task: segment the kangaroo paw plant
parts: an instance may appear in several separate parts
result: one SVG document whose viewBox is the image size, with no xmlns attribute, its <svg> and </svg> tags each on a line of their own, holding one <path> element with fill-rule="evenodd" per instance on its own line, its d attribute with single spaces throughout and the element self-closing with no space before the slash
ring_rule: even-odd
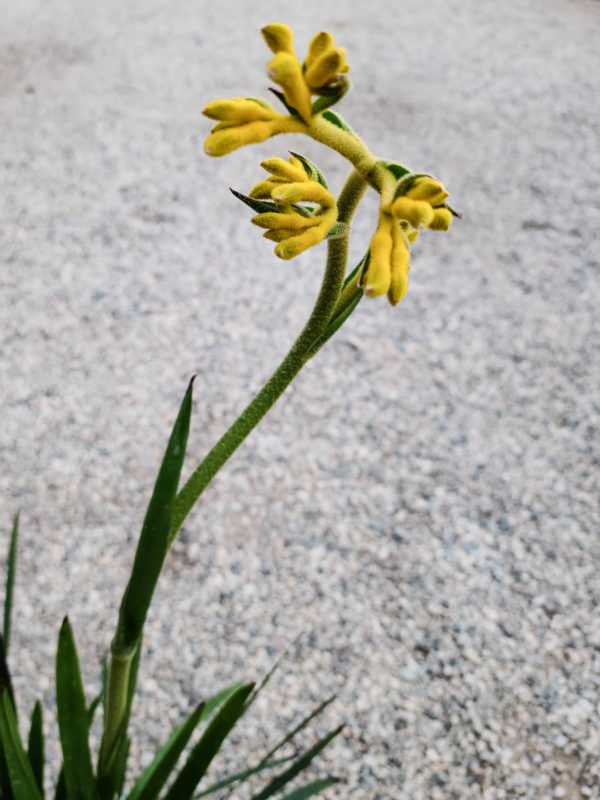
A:
<svg viewBox="0 0 600 800">
<path fill-rule="evenodd" d="M 204 145 L 207 155 L 223 156 L 246 144 L 262 142 L 279 133 L 301 133 L 342 154 L 351 164 L 350 175 L 336 200 L 318 166 L 296 152 L 288 158 L 274 157 L 261 162 L 267 174 L 246 194 L 232 192 L 256 213 L 252 220 L 275 245 L 275 255 L 287 261 L 327 239 L 327 256 L 320 290 L 309 320 L 277 370 L 179 489 L 192 409 L 192 381 L 188 387 L 170 437 L 141 530 L 129 582 L 124 591 L 101 694 L 90 703 L 85 699 L 73 632 L 66 617 L 60 630 L 56 663 L 56 706 L 63 763 L 52 794 L 48 794 L 49 780 L 44 777 L 44 735 L 41 703 L 33 708 L 26 745 L 22 740 L 7 660 L 19 517 L 14 520 L 8 555 L 3 636 L 0 640 L 0 800 L 111 800 L 122 797 L 132 800 L 183 800 L 210 795 L 226 798 L 248 779 L 268 779 L 252 793 L 252 800 L 263 800 L 277 796 L 286 800 L 302 800 L 318 794 L 338 780 L 331 776 L 287 789 L 340 730 L 331 730 L 303 752 L 295 747 L 295 738 L 332 700 L 327 700 L 270 748 L 260 761 L 212 784 L 205 784 L 205 774 L 229 733 L 254 701 L 269 677 L 256 689 L 253 684 L 236 684 L 199 703 L 157 752 L 155 758 L 137 778 L 127 774 L 130 717 L 140 659 L 145 620 L 166 555 L 180 527 L 212 478 L 285 390 L 299 371 L 350 316 L 363 297 L 386 296 L 394 306 L 406 295 L 411 248 L 422 230 L 446 231 L 457 214 L 447 203 L 448 193 L 441 182 L 427 173 L 414 172 L 400 163 L 377 158 L 332 108 L 350 88 L 345 49 L 336 45 L 330 33 L 320 32 L 311 41 L 302 64 L 295 53 L 292 30 L 277 22 L 262 29 L 263 36 L 273 55 L 267 66 L 268 77 L 279 87 L 271 90 L 282 105 L 281 113 L 263 99 L 240 97 L 209 102 L 203 113 L 216 122 Z M 380 194 L 378 222 L 364 256 L 354 269 L 347 270 L 350 222 L 368 187 Z M 102 735 L 98 753 L 92 756 L 89 733 L 97 707 L 102 707 Z M 282 756 L 280 750 L 291 745 L 293 754 Z"/>
</svg>

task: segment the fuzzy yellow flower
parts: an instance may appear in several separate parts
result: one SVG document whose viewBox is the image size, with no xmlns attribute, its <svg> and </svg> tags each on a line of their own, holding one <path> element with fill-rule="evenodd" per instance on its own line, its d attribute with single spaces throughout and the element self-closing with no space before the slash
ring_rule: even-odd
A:
<svg viewBox="0 0 600 800">
<path fill-rule="evenodd" d="M 393 216 L 408 223 L 412 228 L 419 229 L 428 228 L 434 230 L 448 230 L 452 220 L 452 213 L 443 203 L 449 195 L 442 183 L 428 175 L 416 175 L 410 174 L 399 180 L 396 192 L 396 198 L 391 205 L 391 212 Z"/>
<path fill-rule="evenodd" d="M 272 200 L 276 205 L 276 209 L 260 213 L 252 219 L 253 224 L 267 229 L 263 237 L 277 242 L 274 252 L 277 256 L 286 260 L 291 259 L 305 250 L 321 242 L 335 223 L 337 218 L 337 211 L 334 196 L 325 186 L 311 175 L 309 162 L 293 155 L 287 162 L 280 158 L 272 158 L 261 164 L 271 175 L 254 186 L 249 195 L 253 199 Z M 316 206 L 305 207 L 304 203 L 315 203 Z"/>
<path fill-rule="evenodd" d="M 410 233 L 390 214 L 384 211 L 380 211 L 377 229 L 371 240 L 367 262 L 360 280 L 360 284 L 367 296 L 375 297 L 387 294 L 390 305 L 395 305 L 405 296 L 408 286 L 408 279 L 410 251 L 410 244 L 416 239 L 417 231 Z"/>
</svg>

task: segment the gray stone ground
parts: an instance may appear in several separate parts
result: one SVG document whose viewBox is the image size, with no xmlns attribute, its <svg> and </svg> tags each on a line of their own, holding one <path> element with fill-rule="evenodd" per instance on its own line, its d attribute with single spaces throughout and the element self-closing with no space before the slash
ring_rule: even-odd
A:
<svg viewBox="0 0 600 800">
<path fill-rule="evenodd" d="M 260 677 L 295 636 L 299 640 L 224 758 L 227 765 L 257 749 L 333 690 L 340 696 L 318 731 L 345 719 L 347 727 L 320 765 L 346 777 L 328 799 L 600 798 L 600 660 L 598 500 L 599 188 L 600 3 L 595 0 L 430 0 L 426 3 L 375 0 L 353 13 L 347 2 L 114 2 L 2 2 L 0 34 L 1 248 L 1 516 L 6 533 L 15 510 L 23 511 L 12 666 L 25 709 L 39 696 L 53 708 L 53 657 L 60 618 L 68 612 L 75 629 L 90 697 L 98 685 L 98 661 L 109 642 L 137 531 L 168 431 L 189 375 L 198 372 L 188 470 L 246 404 L 283 355 L 311 308 L 322 270 L 323 246 L 290 263 L 278 262 L 226 187 L 250 188 L 260 177 L 259 160 L 296 148 L 317 160 L 338 189 L 347 170 L 338 155 L 297 137 L 281 138 L 212 161 L 201 150 L 209 125 L 199 111 L 213 97 L 267 93 L 261 25 L 281 19 L 294 26 L 300 52 L 317 29 L 329 29 L 348 50 L 354 86 L 339 110 L 376 152 L 442 176 L 465 218 L 446 235 L 425 234 L 415 250 L 409 295 L 396 309 L 369 299 L 305 372 L 207 491 L 168 559 L 149 622 L 133 757 L 140 763 L 197 699 L 234 679 Z M 356 220 L 352 256 L 360 258 L 374 227 L 377 206 L 372 196 Z M 46 727 L 57 734 L 50 709 Z"/>
</svg>

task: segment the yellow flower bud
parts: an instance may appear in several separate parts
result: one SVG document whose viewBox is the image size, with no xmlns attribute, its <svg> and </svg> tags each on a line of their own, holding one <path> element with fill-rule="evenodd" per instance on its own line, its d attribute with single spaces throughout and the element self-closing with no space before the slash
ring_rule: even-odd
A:
<svg viewBox="0 0 600 800">
<path fill-rule="evenodd" d="M 309 180 L 301 161 L 293 156 L 287 161 L 281 158 L 272 158 L 264 161 L 260 164 L 264 169 L 271 173 L 275 180 L 289 182 L 296 182 Z"/>
<path fill-rule="evenodd" d="M 305 61 L 305 66 L 307 70 L 311 67 L 314 62 L 328 49 L 333 46 L 334 42 L 332 35 L 326 31 L 321 31 L 313 37 L 309 45 L 307 55 Z"/>
<path fill-rule="evenodd" d="M 217 157 L 225 155 L 247 144 L 262 142 L 269 138 L 275 131 L 272 121 L 262 121 L 261 120 L 214 131 L 206 140 L 204 144 L 204 150 L 207 155 Z"/>
<path fill-rule="evenodd" d="M 429 203 L 425 201 L 412 199 L 407 196 L 400 196 L 393 203 L 391 209 L 392 213 L 397 219 L 406 220 L 409 224 L 415 228 L 427 227 L 433 219 L 434 215 L 433 209 Z"/>
<path fill-rule="evenodd" d="M 288 229 L 272 229 L 266 230 L 263 234 L 263 238 L 276 242 L 280 242 L 297 235 L 299 231 Z"/>
<path fill-rule="evenodd" d="M 389 303 L 393 306 L 397 304 L 405 295 L 408 287 L 408 278 L 410 251 L 399 224 L 393 224 L 392 237 L 393 244 L 391 258 L 391 270 L 390 283 L 388 291 L 388 297 Z"/>
<path fill-rule="evenodd" d="M 386 294 L 389 290 L 391 278 L 391 259 L 393 243 L 392 236 L 392 225 L 396 224 L 393 218 L 388 213 L 380 213 L 378 227 L 371 240 L 368 266 L 362 279 L 365 295 L 374 297 Z"/>
<path fill-rule="evenodd" d="M 406 197 L 410 198 L 417 201 L 425 201 L 432 206 L 440 205 L 448 196 L 448 193 L 441 182 L 429 176 L 422 175 L 416 178 L 414 183 L 410 189 L 406 192 Z"/>
<path fill-rule="evenodd" d="M 203 109 L 202 113 L 209 118 L 234 124 L 242 124 L 248 122 L 273 119 L 281 115 L 266 103 L 260 102 L 247 98 L 231 98 L 212 101 Z"/>
<path fill-rule="evenodd" d="M 308 67 L 304 75 L 305 81 L 309 88 L 315 90 L 323 86 L 335 77 L 335 75 L 348 70 L 348 66 L 345 57 L 345 48 L 330 47 L 315 60 L 310 67 Z"/>
<path fill-rule="evenodd" d="M 446 208 L 434 208 L 434 215 L 432 221 L 428 224 L 429 229 L 443 231 L 448 230 L 452 221 L 452 213 Z"/>
<path fill-rule="evenodd" d="M 319 243 L 325 238 L 327 231 L 321 226 L 314 228 L 309 228 L 297 235 L 280 242 L 275 248 L 274 252 L 281 259 L 288 260 L 298 255 L 307 249 Z"/>
<path fill-rule="evenodd" d="M 306 181 L 308 182 L 280 184 L 274 187 L 271 193 L 272 199 L 279 203 L 286 204 L 292 204 L 300 202 L 314 202 L 318 203 L 325 208 L 330 208 L 335 206 L 335 200 L 331 192 L 319 183 L 315 181 Z"/>
<path fill-rule="evenodd" d="M 305 122 L 309 122 L 312 114 L 312 107 L 310 93 L 303 76 L 300 64 L 295 56 L 285 52 L 279 52 L 269 63 L 267 67 L 268 74 L 271 79 L 282 87 L 286 102 L 298 112 L 300 116 Z"/>
<path fill-rule="evenodd" d="M 286 213 L 272 212 L 266 212 L 259 214 L 251 219 L 252 223 L 260 227 L 270 229 L 279 229 L 300 230 L 307 227 L 318 226 L 321 221 L 318 216 L 310 217 L 305 217 L 295 211 Z"/>
<path fill-rule="evenodd" d="M 280 52 L 284 52 L 294 54 L 293 41 L 293 33 L 291 29 L 283 23 L 273 23 L 262 28 L 261 32 L 268 47 L 276 54 Z"/>
</svg>

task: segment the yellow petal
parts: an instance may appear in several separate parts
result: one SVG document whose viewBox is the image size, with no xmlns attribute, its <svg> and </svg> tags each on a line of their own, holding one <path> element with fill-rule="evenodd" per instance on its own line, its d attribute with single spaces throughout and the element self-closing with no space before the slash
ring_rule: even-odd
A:
<svg viewBox="0 0 600 800">
<path fill-rule="evenodd" d="M 203 109 L 202 113 L 209 118 L 221 121 L 227 121 L 239 124 L 253 121 L 273 119 L 278 116 L 278 112 L 267 104 L 263 104 L 247 98 L 232 98 L 212 101 Z"/>
<path fill-rule="evenodd" d="M 305 122 L 309 122 L 312 114 L 312 107 L 309 89 L 304 81 L 301 67 L 296 57 L 286 52 L 279 52 L 268 64 L 267 69 L 269 77 L 281 86 L 287 103 L 296 110 Z"/>
<path fill-rule="evenodd" d="M 406 196 L 414 200 L 428 202 L 431 206 L 439 205 L 448 197 L 448 193 L 441 182 L 429 176 L 419 176 L 411 188 L 406 192 Z"/>
<path fill-rule="evenodd" d="M 337 74 L 343 71 L 343 67 L 347 66 L 345 58 L 345 49 L 341 47 L 331 47 L 322 54 L 306 71 L 304 75 L 305 81 L 309 88 L 316 89 L 323 86 Z"/>
<path fill-rule="evenodd" d="M 428 224 L 429 229 L 443 231 L 448 229 L 452 222 L 452 213 L 446 208 L 436 208 L 434 211 L 434 215 L 432 221 Z"/>
<path fill-rule="evenodd" d="M 390 215 L 381 213 L 379 219 L 379 224 L 376 232 L 371 240 L 369 262 L 362 280 L 365 294 L 372 297 L 380 296 L 387 293 L 390 287 L 391 275 L 392 233 L 392 226 L 395 222 Z"/>
<path fill-rule="evenodd" d="M 433 220 L 434 214 L 432 207 L 428 202 L 421 200 L 416 200 L 406 196 L 401 196 L 395 200 L 392 206 L 392 214 L 397 218 L 401 220 L 406 220 L 409 224 L 415 228 L 426 227 Z"/>
<path fill-rule="evenodd" d="M 301 163 L 298 159 L 292 157 L 287 161 L 281 158 L 273 158 L 265 160 L 261 164 L 262 167 L 273 175 L 288 182 L 309 181 L 308 177 Z"/>
<path fill-rule="evenodd" d="M 410 253 L 402 232 L 399 226 L 395 224 L 392 234 L 393 245 L 391 259 L 391 276 L 390 285 L 388 291 L 388 300 L 392 306 L 396 305 L 405 295 L 408 287 L 408 281 L 409 261 Z"/>
<path fill-rule="evenodd" d="M 294 53 L 293 42 L 293 33 L 291 29 L 283 23 L 273 23 L 262 28 L 261 32 L 268 47 L 276 54 L 280 52 Z"/>
<path fill-rule="evenodd" d="M 333 46 L 334 40 L 331 34 L 325 31 L 321 31 L 313 37 L 309 45 L 307 55 L 305 61 L 305 65 L 307 70 L 311 67 L 314 62 L 329 48 Z"/>
<path fill-rule="evenodd" d="M 215 131 L 207 138 L 204 144 L 204 150 L 207 155 L 217 157 L 225 155 L 247 144 L 262 142 L 278 131 L 271 121 L 255 121 L 242 125 Z"/>
<path fill-rule="evenodd" d="M 264 212 L 252 218 L 251 222 L 262 228 L 300 230 L 309 227 L 318 226 L 320 222 L 319 217 L 304 217 L 296 212 L 285 213 L 271 212 Z"/>
<path fill-rule="evenodd" d="M 259 199 L 263 199 L 266 198 L 271 199 L 271 193 L 275 185 L 275 183 L 271 179 L 267 179 L 257 183 L 250 191 L 248 196 Z"/>
<path fill-rule="evenodd" d="M 286 239 L 277 245 L 274 251 L 277 256 L 285 260 L 289 260 L 307 249 L 319 243 L 325 238 L 326 232 L 321 228 L 310 228 L 296 236 Z"/>
<path fill-rule="evenodd" d="M 275 242 L 280 242 L 290 238 L 299 234 L 297 230 L 283 229 L 272 229 L 266 231 L 263 235 L 264 238 Z"/>
<path fill-rule="evenodd" d="M 335 206 L 335 200 L 331 192 L 319 183 L 315 181 L 297 183 L 281 184 L 273 189 L 271 196 L 277 203 L 291 204 L 302 202 L 314 202 L 318 203 L 325 208 L 330 208 Z"/>
</svg>

